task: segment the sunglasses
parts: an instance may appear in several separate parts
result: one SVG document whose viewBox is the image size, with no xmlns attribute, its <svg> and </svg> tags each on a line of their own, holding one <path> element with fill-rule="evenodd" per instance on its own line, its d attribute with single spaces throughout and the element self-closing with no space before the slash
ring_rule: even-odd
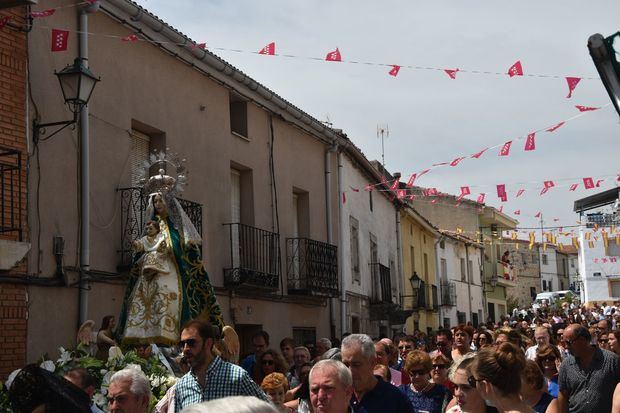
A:
<svg viewBox="0 0 620 413">
<path fill-rule="evenodd" d="M 484 381 L 484 379 L 477 379 L 473 376 L 469 376 L 471 377 L 468 377 L 468 384 L 473 388 L 475 388 L 478 381 L 479 382 Z"/>
<path fill-rule="evenodd" d="M 411 345 L 406 345 L 404 346 L 399 346 L 398 349 L 401 350 L 408 349 L 406 350 L 410 350 L 414 347 Z"/>
<path fill-rule="evenodd" d="M 556 361 L 556 357 L 554 356 L 550 356 L 542 358 L 541 357 L 541 361 L 544 362 L 554 362 Z"/>
<path fill-rule="evenodd" d="M 262 364 L 265 365 L 272 365 L 274 364 L 274 360 L 264 359 L 266 360 L 262 360 Z"/>
<path fill-rule="evenodd" d="M 443 364 L 433 364 L 432 367 L 434 369 L 443 369 L 447 368 L 447 366 Z"/>
<path fill-rule="evenodd" d="M 188 340 L 183 340 L 179 341 L 179 346 L 181 349 L 185 348 L 186 344 L 189 348 L 194 347 L 197 342 L 197 340 L 195 339 L 186 339 Z"/>
<path fill-rule="evenodd" d="M 411 370 L 410 369 L 409 374 L 411 377 L 422 376 L 428 374 L 428 371 L 427 371 L 423 369 L 419 370 Z"/>
</svg>

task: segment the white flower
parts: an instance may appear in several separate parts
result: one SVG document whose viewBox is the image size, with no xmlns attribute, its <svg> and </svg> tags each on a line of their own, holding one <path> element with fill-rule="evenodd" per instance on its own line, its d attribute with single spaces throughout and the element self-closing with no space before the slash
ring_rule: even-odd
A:
<svg viewBox="0 0 620 413">
<path fill-rule="evenodd" d="M 62 347 L 59 348 L 60 353 L 60 357 L 57 361 L 58 364 L 63 365 L 70 361 L 72 359 L 71 354 L 70 352 L 66 350 Z"/>
<path fill-rule="evenodd" d="M 21 369 L 17 369 L 12 372 L 9 375 L 6 381 L 5 380 L 5 385 L 7 389 L 10 389 L 12 383 L 18 374 L 20 373 Z"/>
<path fill-rule="evenodd" d="M 169 388 L 176 384 L 178 378 L 174 376 L 168 376 L 166 380 L 166 386 Z"/>
<path fill-rule="evenodd" d="M 141 366 L 137 364 L 132 363 L 128 363 L 124 368 L 137 370 L 138 371 L 142 372 Z"/>
<path fill-rule="evenodd" d="M 110 347 L 109 352 L 108 362 L 112 362 L 112 364 L 115 360 L 119 360 L 123 358 L 123 355 L 119 347 L 114 346 Z"/>
<path fill-rule="evenodd" d="M 51 372 L 54 372 L 56 368 L 56 367 L 53 361 L 49 360 L 46 360 L 40 364 L 40 367 Z"/>
<path fill-rule="evenodd" d="M 93 395 L 93 401 L 96 405 L 100 406 L 104 406 L 107 404 L 107 400 L 105 396 L 99 392 Z"/>
</svg>

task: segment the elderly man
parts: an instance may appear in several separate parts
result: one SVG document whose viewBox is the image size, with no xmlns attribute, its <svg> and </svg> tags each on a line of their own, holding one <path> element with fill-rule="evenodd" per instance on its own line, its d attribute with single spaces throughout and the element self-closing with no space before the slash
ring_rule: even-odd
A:
<svg viewBox="0 0 620 413">
<path fill-rule="evenodd" d="M 610 352 L 591 345 L 591 335 L 586 327 L 578 324 L 570 324 L 564 331 L 563 339 L 570 354 L 561 364 L 559 375 L 558 412 L 578 413 L 607 412 L 612 411 L 612 396 L 616 386 L 620 379 L 620 357 Z"/>
<path fill-rule="evenodd" d="M 91 374 L 84 368 L 74 368 L 64 373 L 64 378 L 69 381 L 76 386 L 83 390 L 88 396 L 91 402 L 90 408 L 92 413 L 102 413 L 104 412 L 93 403 L 92 399 L 95 392 L 95 381 Z"/>
<path fill-rule="evenodd" d="M 353 393 L 351 373 L 347 367 L 342 363 L 336 360 L 321 360 L 314 365 L 309 374 L 310 399 L 314 413 L 346 413 L 350 412 L 349 402 Z"/>
<path fill-rule="evenodd" d="M 111 376 L 107 395 L 109 413 L 147 413 L 150 401 L 151 393 L 150 383 L 145 375 L 140 370 L 131 368 L 126 368 L 115 373 Z"/>
<path fill-rule="evenodd" d="M 550 342 L 550 336 L 549 329 L 545 327 L 540 326 L 535 328 L 534 337 L 537 344 L 532 346 L 527 349 L 525 354 L 526 358 L 535 361 L 538 348 L 543 345 L 548 345 Z"/>
<path fill-rule="evenodd" d="M 294 364 L 288 372 L 287 377 L 291 389 L 295 388 L 301 384 L 301 376 L 300 378 L 301 367 L 305 364 L 310 362 L 311 358 L 310 352 L 307 348 L 303 346 L 299 346 L 294 349 L 294 353 L 293 357 L 294 361 Z"/>
<path fill-rule="evenodd" d="M 327 338 L 322 338 L 317 341 L 316 346 L 316 350 L 315 352 L 316 356 L 314 360 L 317 361 L 321 359 L 322 355 L 330 349 L 331 349 L 332 345 L 331 341 Z"/>
<path fill-rule="evenodd" d="M 398 386 L 403 384 L 403 379 L 407 379 L 406 384 L 410 381 L 406 375 L 402 375 L 400 371 L 394 369 L 389 366 L 389 360 L 391 351 L 390 349 L 390 345 L 383 341 L 384 340 L 380 340 L 375 343 L 375 352 L 376 356 L 377 364 L 383 365 L 389 368 L 391 380 L 391 385 Z"/>
<path fill-rule="evenodd" d="M 206 322 L 198 320 L 191 320 L 183 327 L 179 344 L 185 359 L 191 366 L 191 370 L 176 383 L 175 406 L 175 413 L 190 405 L 230 396 L 254 396 L 266 401 L 270 401 L 265 394 L 249 376 L 243 368 L 225 361 L 213 353 L 213 343 L 220 337 L 217 328 Z"/>
<path fill-rule="evenodd" d="M 354 412 L 370 412 L 413 413 L 413 408 L 406 396 L 395 387 L 374 375 L 373 370 L 376 363 L 376 356 L 374 343 L 370 337 L 364 334 L 352 334 L 343 340 L 341 348 L 343 362 L 351 371 L 354 392 L 350 402 Z"/>
</svg>

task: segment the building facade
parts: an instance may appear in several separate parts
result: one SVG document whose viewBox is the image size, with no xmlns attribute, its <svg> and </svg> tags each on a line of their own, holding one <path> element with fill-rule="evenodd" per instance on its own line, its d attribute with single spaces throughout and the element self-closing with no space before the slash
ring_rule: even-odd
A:
<svg viewBox="0 0 620 413">
<path fill-rule="evenodd" d="M 548 292 L 563 290 L 560 280 L 559 268 L 562 266 L 561 258 L 557 255 L 555 245 L 548 244 L 544 245 L 537 245 L 540 258 L 541 290 Z"/>
<path fill-rule="evenodd" d="M 504 238 L 505 250 L 509 251 L 509 255 L 515 282 L 514 286 L 507 287 L 506 293 L 509 300 L 516 304 L 521 308 L 529 308 L 538 293 L 542 292 L 538 246 L 529 249 L 529 241 L 515 239 L 515 240 Z"/>
</svg>

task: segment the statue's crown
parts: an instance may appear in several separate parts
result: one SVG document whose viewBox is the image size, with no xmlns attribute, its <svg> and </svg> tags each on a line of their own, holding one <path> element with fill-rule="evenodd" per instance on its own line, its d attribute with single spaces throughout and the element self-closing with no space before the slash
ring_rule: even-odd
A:
<svg viewBox="0 0 620 413">
<path fill-rule="evenodd" d="M 186 160 L 179 158 L 177 154 L 170 152 L 169 147 L 165 151 L 153 151 L 148 160 L 145 161 L 142 166 L 140 184 L 142 185 L 144 194 L 149 194 L 157 192 L 167 195 L 177 196 L 182 192 L 187 181 L 188 172 L 185 167 Z M 176 174 L 176 178 L 167 174 L 164 166 L 169 166 L 173 167 Z M 155 165 L 159 166 L 158 173 L 150 177 L 150 170 Z"/>
</svg>

